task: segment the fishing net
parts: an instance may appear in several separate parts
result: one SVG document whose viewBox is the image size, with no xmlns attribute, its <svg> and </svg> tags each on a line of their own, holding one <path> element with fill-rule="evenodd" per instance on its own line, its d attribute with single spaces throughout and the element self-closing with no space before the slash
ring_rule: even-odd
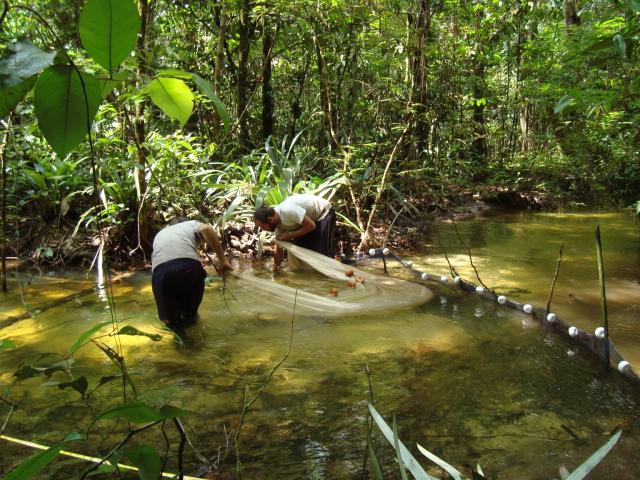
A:
<svg viewBox="0 0 640 480">
<path fill-rule="evenodd" d="M 229 276 L 226 287 L 233 299 L 231 303 L 242 308 L 242 311 L 264 314 L 292 314 L 295 310 L 295 315 L 331 317 L 331 316 L 354 315 L 371 312 L 411 307 L 426 303 L 432 296 L 432 292 L 423 285 L 396 278 L 373 274 L 335 260 L 313 251 L 285 242 L 277 242 L 288 251 L 290 264 L 294 264 L 298 270 L 303 264 L 328 278 L 315 280 L 311 277 L 307 277 L 307 282 L 298 288 L 254 276 L 249 273 L 233 273 Z"/>
</svg>

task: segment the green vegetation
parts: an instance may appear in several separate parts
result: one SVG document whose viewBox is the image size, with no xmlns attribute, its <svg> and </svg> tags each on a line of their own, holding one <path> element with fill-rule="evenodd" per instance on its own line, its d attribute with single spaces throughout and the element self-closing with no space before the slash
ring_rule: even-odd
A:
<svg viewBox="0 0 640 480">
<path fill-rule="evenodd" d="M 638 72 L 639 2 L 598 1 L 581 6 L 568 0 L 563 3 L 443 2 L 377 0 L 373 3 L 282 1 L 260 4 L 248 2 L 158 2 L 115 0 L 108 2 L 5 2 L 1 14 L 0 111 L 6 244 L 15 255 L 47 250 L 49 261 L 73 258 L 67 240 L 50 233 L 53 226 L 68 232 L 90 232 L 103 219 L 112 253 L 148 250 L 155 224 L 176 212 L 216 218 L 242 195 L 233 211 L 245 216 L 257 202 L 275 202 L 290 191 L 317 189 L 330 182 L 345 225 L 361 233 L 362 245 L 371 242 L 371 223 L 414 205 L 472 192 L 509 190 L 571 202 L 629 205 L 640 198 Z"/>
</svg>

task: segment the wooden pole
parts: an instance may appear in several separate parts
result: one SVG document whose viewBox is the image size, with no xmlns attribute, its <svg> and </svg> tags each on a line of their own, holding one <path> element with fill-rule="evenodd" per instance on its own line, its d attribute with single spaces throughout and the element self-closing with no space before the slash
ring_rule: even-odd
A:
<svg viewBox="0 0 640 480">
<path fill-rule="evenodd" d="M 601 316 L 605 333 L 604 340 L 604 359 L 608 369 L 610 366 L 610 353 L 609 342 L 608 319 L 606 299 L 605 284 L 604 270 L 601 241 L 599 225 L 596 228 L 595 233 L 597 256 L 599 278 L 601 298 Z"/>
<path fill-rule="evenodd" d="M 546 307 L 545 320 L 550 312 L 550 307 L 553 295 L 556 282 L 558 277 L 560 267 L 562 260 L 564 243 L 563 241 L 559 252 L 559 256 L 556 268 L 553 279 L 551 285 Z"/>
</svg>

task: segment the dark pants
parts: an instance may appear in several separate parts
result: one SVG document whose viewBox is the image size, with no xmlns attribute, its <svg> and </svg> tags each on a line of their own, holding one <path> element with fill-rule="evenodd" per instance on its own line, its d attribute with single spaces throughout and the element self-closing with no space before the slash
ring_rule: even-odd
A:
<svg viewBox="0 0 640 480">
<path fill-rule="evenodd" d="M 160 320 L 175 326 L 185 325 L 196 321 L 198 309 L 203 297 L 206 273 L 200 262 L 194 259 L 180 258 L 163 263 L 154 268 L 152 275 L 152 288 Z"/>
<path fill-rule="evenodd" d="M 332 207 L 327 214 L 320 220 L 316 222 L 316 228 L 309 233 L 301 237 L 297 238 L 293 241 L 294 244 L 317 252 L 333 258 L 335 254 L 334 240 L 336 225 L 336 214 Z"/>
</svg>

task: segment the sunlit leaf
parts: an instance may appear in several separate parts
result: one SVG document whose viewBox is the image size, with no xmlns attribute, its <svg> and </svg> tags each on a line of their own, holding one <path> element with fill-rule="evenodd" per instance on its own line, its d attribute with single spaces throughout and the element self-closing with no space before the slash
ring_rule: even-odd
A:
<svg viewBox="0 0 640 480">
<path fill-rule="evenodd" d="M 132 326 L 128 325 L 123 327 L 117 332 L 119 335 L 142 336 L 147 337 L 154 341 L 158 341 L 162 339 L 162 336 L 159 334 L 154 334 L 145 332 L 138 329 Z"/>
<path fill-rule="evenodd" d="M 558 101 L 554 107 L 554 113 L 560 113 L 567 107 L 574 104 L 575 103 L 575 99 L 569 95 L 567 94 L 566 94 L 558 100 Z"/>
<path fill-rule="evenodd" d="M 193 111 L 193 101 L 194 97 L 192 92 L 183 80 L 172 78 L 159 77 L 152 81 L 147 87 L 147 91 L 153 101 L 165 114 L 171 118 L 179 121 L 181 128 L 187 122 Z"/>
<path fill-rule="evenodd" d="M 622 431 L 621 429 L 616 429 L 607 442 L 594 453 L 581 465 L 568 476 L 565 480 L 580 480 L 586 477 L 600 462 L 610 451 L 620 438 Z"/>
<path fill-rule="evenodd" d="M 35 86 L 34 103 L 39 126 L 45 137 L 60 158 L 64 157 L 80 143 L 87 133 L 100 104 L 101 95 L 99 82 L 91 75 L 82 73 L 82 79 L 75 69 L 68 65 L 57 65 L 50 67 L 41 74 Z"/>
<path fill-rule="evenodd" d="M 156 74 L 160 77 L 174 78 L 178 78 L 184 80 L 192 80 L 192 74 L 182 70 L 171 69 L 167 70 L 163 70 Z"/>
<path fill-rule="evenodd" d="M 196 74 L 191 74 L 194 82 L 200 91 L 210 100 L 211 100 L 215 107 L 222 123 L 224 134 L 228 133 L 230 126 L 230 117 L 225 105 L 224 104 L 214 91 L 210 83 L 198 75 Z"/>
<path fill-rule="evenodd" d="M 401 450 L 399 446 L 399 441 L 397 429 L 396 417 L 394 413 L 393 422 L 393 431 L 394 447 L 396 451 L 396 455 L 402 480 L 408 480 L 405 465 L 403 461 L 402 454 Z"/>
<path fill-rule="evenodd" d="M 76 351 L 95 333 L 107 325 L 113 324 L 111 320 L 107 320 L 109 321 L 104 321 L 97 324 L 92 327 L 88 330 L 81 334 L 75 342 L 70 349 L 70 353 L 72 354 Z"/>
<path fill-rule="evenodd" d="M 398 441 L 398 450 L 401 451 L 403 462 L 412 474 L 417 480 L 438 480 L 426 473 L 417 461 L 401 441 Z M 370 403 L 368 406 L 373 419 L 389 443 L 394 447 L 394 436 L 392 430 L 377 411 Z"/>
<path fill-rule="evenodd" d="M 49 448 L 30 457 L 8 473 L 2 477 L 2 480 L 28 480 L 37 474 L 53 460 L 54 460 L 67 442 L 84 438 L 79 434 L 75 432 L 68 435 L 63 442 L 61 442 Z"/>
<path fill-rule="evenodd" d="M 156 450 L 150 445 L 145 444 L 128 449 L 123 452 L 124 456 L 128 458 L 139 470 L 139 477 L 143 480 L 157 480 L 160 476 L 162 466 L 162 462 L 160 457 Z"/>
<path fill-rule="evenodd" d="M 90 0 L 84 5 L 79 24 L 79 32 L 84 47 L 91 57 L 111 74 L 130 53 L 135 48 L 138 32 L 140 31 L 141 23 L 136 6 L 131 0 Z"/>
<path fill-rule="evenodd" d="M 432 453 L 421 446 L 422 445 L 417 444 L 418 450 L 429 459 L 445 470 L 455 480 L 462 480 L 462 475 L 459 471 L 449 464 Z"/>
<path fill-rule="evenodd" d="M 37 74 L 52 64 L 56 54 L 55 52 L 45 52 L 38 48 L 29 41 L 24 40 L 11 45 L 7 50 L 9 54 L 6 59 L 0 60 L 0 87 L 4 88 L 16 86 Z"/>
</svg>

